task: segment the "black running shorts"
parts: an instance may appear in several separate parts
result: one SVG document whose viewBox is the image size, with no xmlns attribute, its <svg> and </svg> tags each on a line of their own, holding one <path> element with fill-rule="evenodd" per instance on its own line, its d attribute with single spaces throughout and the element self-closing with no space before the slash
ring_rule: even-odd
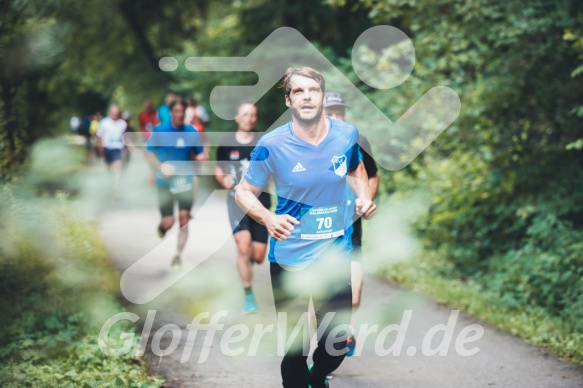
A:
<svg viewBox="0 0 583 388">
<path fill-rule="evenodd" d="M 358 218 L 353 224 L 353 232 L 351 237 L 352 239 L 352 244 L 351 261 L 357 261 L 362 262 L 362 219 Z"/>
<path fill-rule="evenodd" d="M 267 243 L 268 239 L 268 235 L 267 228 L 259 223 L 242 211 L 236 203 L 234 196 L 229 192 L 227 203 L 228 205 L 229 221 L 234 235 L 239 231 L 248 230 L 251 234 L 252 241 L 263 243 Z"/>
<path fill-rule="evenodd" d="M 193 203 L 193 189 L 189 190 L 179 193 L 175 194 L 171 193 L 169 188 L 164 186 L 157 186 L 159 206 L 162 217 L 172 216 L 174 213 L 174 203 L 177 202 L 178 204 L 179 210 L 188 210 L 190 213 Z"/>
</svg>

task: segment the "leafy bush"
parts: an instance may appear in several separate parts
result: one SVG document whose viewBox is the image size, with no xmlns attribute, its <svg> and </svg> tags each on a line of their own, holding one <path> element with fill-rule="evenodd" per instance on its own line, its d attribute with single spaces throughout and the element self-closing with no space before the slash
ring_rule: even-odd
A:
<svg viewBox="0 0 583 388">
<path fill-rule="evenodd" d="M 98 333 L 104 321 L 121 309 L 115 298 L 118 281 L 107 266 L 107 255 L 99 240 L 94 225 L 88 220 L 81 218 L 63 193 L 54 198 L 32 198 L 19 190 L 18 197 L 13 190 L 5 186 L 0 194 L 0 244 L 4 248 L 0 254 L 0 283 L 2 291 L 0 324 L 3 328 L 0 335 L 0 381 L 3 386 L 51 386 L 64 385 L 92 387 L 97 386 L 158 386 L 160 381 L 147 375 L 145 367 L 129 356 L 113 358 L 102 353 L 97 344 Z M 116 346 L 122 332 L 132 330 L 120 323 L 113 328 L 110 341 Z"/>
<path fill-rule="evenodd" d="M 462 100 L 461 116 L 407 170 L 382 174 L 389 188 L 402 196 L 409 192 L 424 191 L 432 196 L 426 215 L 415 225 L 425 250 L 415 262 L 390 268 L 409 282 L 414 279 L 425 285 L 441 284 L 452 291 L 441 296 L 453 304 L 460 293 L 455 290 L 465 289 L 478 299 L 474 302 L 464 298 L 467 308 L 482 303 L 484 316 L 494 316 L 508 328 L 536 342 L 549 345 L 563 355 L 576 355 L 582 361 L 583 299 L 583 154 L 581 150 L 581 122 L 583 38 L 579 26 L 583 20 L 583 7 L 575 2 L 481 2 L 384 0 L 365 3 L 375 21 L 402 26 L 414 42 L 418 60 L 411 78 L 402 88 L 413 90 L 402 94 L 421 95 L 434 85 L 449 85 L 458 92 Z M 382 97 L 385 92 L 370 91 L 369 96 L 386 112 L 403 112 L 415 99 L 404 106 L 401 100 Z M 550 339 L 557 324 L 553 319 L 563 322 L 557 330 L 559 339 Z M 499 309 L 493 314 L 485 300 Z M 541 328 L 534 330 L 538 320 Z"/>
<path fill-rule="evenodd" d="M 583 250 L 583 232 L 573 230 L 567 223 L 560 220 L 552 214 L 536 216 L 527 231 L 526 245 L 517 250 L 513 250 L 491 260 L 489 273 L 479 280 L 501 296 L 510 303 L 528 304 L 542 306 L 552 313 L 560 316 L 576 324 L 575 330 L 583 332 L 583 258 L 581 254 Z"/>
</svg>

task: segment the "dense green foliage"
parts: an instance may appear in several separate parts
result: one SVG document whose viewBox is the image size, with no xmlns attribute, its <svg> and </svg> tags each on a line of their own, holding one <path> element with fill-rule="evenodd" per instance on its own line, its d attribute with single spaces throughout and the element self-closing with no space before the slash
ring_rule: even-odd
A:
<svg viewBox="0 0 583 388">
<path fill-rule="evenodd" d="M 73 383 L 86 386 L 157 386 L 160 382 L 147 376 L 143 366 L 136 366 L 128 355 L 114 359 L 102 353 L 97 344 L 97 335 L 103 322 L 121 309 L 115 298 L 118 281 L 108 268 L 107 256 L 91 223 L 75 217 L 74 208 L 63 195 L 57 199 L 47 199 L 34 206 L 16 199 L 9 188 L 4 188 L 1 197 L 3 251 L 0 256 L 0 280 L 3 296 L 0 305 L 3 312 L 0 319 L 2 330 L 0 340 L 0 380 L 3 386 L 20 386 L 27 385 L 54 386 Z M 120 333 L 132 329 L 117 324 L 110 334 L 112 346 L 121 346 Z"/>
<path fill-rule="evenodd" d="M 583 7 L 572 1 L 547 2 L 425 1 L 407 1 L 393 0 L 369 5 L 376 21 L 400 26 L 412 36 L 418 56 L 417 71 L 413 75 L 423 80 L 410 86 L 422 89 L 432 84 L 446 84 L 456 89 L 462 98 L 462 113 L 453 127 L 449 129 L 408 170 L 386 177 L 393 180 L 392 190 L 422 190 L 432 194 L 428 215 L 418 225 L 427 251 L 435 251 L 445 259 L 434 271 L 438 275 L 453 278 L 470 279 L 501 298 L 501 302 L 510 306 L 527 305 L 540 306 L 555 314 L 578 323 L 577 330 L 583 330 L 583 172 L 583 154 L 576 143 L 582 136 L 581 127 L 583 92 L 583 79 L 578 77 L 581 67 L 581 44 L 569 31 L 583 22 Z"/>
<path fill-rule="evenodd" d="M 39 138 L 67 132 L 69 128 L 68 119 L 73 115 L 86 115 L 99 110 L 103 112 L 110 101 L 120 103 L 126 108 L 137 108 L 147 96 L 160 103 L 169 81 L 167 75 L 158 69 L 158 58 L 182 45 L 185 39 L 196 34 L 198 21 L 206 12 L 207 2 L 200 0 L 194 8 L 187 0 L 155 1 L 114 0 L 81 2 L 74 0 L 36 0 L 30 1 L 0 0 L 0 31 L 0 151 L 0 179 L 5 180 L 12 176 L 26 156 L 27 148 Z"/>
<path fill-rule="evenodd" d="M 82 216 L 79 210 L 63 192 L 54 197 L 35 198 L 35 193 L 21 185 L 5 185 L 0 192 L 0 284 L 2 290 L 0 324 L 0 385 L 10 387 L 33 386 L 132 386 L 136 387 L 159 386 L 161 382 L 149 376 L 140 361 L 132 360 L 130 355 L 116 358 L 105 355 L 98 346 L 97 339 L 103 322 L 121 310 L 117 297 L 119 280 L 110 269 L 107 254 L 99 239 L 95 225 L 87 218 Z M 32 166 L 36 166 L 34 187 L 52 188 L 63 183 L 62 177 L 72 173 L 70 169 L 54 169 L 48 179 L 40 179 L 39 162 L 46 159 L 46 152 L 57 152 L 66 160 L 75 160 L 75 154 L 69 157 L 63 153 L 70 152 L 60 141 L 42 144 L 35 149 Z M 114 326 L 108 342 L 114 347 L 121 347 L 123 343 L 119 336 L 124 332 L 131 332 L 134 328 L 121 323 Z"/>
</svg>

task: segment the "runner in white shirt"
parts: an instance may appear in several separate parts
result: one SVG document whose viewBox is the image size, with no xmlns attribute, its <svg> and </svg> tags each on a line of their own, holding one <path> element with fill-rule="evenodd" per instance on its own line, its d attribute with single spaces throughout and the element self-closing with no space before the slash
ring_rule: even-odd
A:
<svg viewBox="0 0 583 388">
<path fill-rule="evenodd" d="M 113 172 L 114 176 L 113 188 L 115 197 L 119 199 L 119 186 L 122 162 L 122 153 L 124 150 L 124 145 L 122 139 L 123 135 L 126 131 L 127 127 L 126 121 L 121 118 L 121 110 L 117 105 L 112 105 L 109 110 L 109 116 L 101 120 L 96 133 L 98 141 L 98 145 L 100 152 L 103 156 L 108 170 Z"/>
</svg>

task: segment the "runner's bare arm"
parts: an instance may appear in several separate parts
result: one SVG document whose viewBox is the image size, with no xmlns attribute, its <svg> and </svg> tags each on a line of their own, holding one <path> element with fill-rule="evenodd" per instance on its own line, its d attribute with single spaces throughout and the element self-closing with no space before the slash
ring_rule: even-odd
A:
<svg viewBox="0 0 583 388">
<path fill-rule="evenodd" d="M 357 198 L 355 202 L 357 214 L 368 220 L 373 217 L 376 211 L 376 206 L 372 201 L 372 196 L 370 188 L 368 184 L 368 177 L 363 163 L 361 160 L 356 168 L 348 172 L 347 181 L 352 190 L 356 193 Z"/>
<path fill-rule="evenodd" d="M 378 174 L 373 175 L 375 176 L 369 177 L 368 182 L 369 187 L 371 191 L 372 200 L 374 201 L 377 195 L 380 181 Z"/>
<path fill-rule="evenodd" d="M 206 132 L 200 132 L 200 136 L 202 144 L 203 144 L 204 150 L 208 156 L 209 154 L 210 156 L 210 144 L 208 138 L 208 136 Z"/>
<path fill-rule="evenodd" d="M 197 161 L 207 161 L 209 160 L 209 156 L 205 149 L 203 151 L 197 154 L 195 154 L 191 155 L 191 159 Z"/>
<path fill-rule="evenodd" d="M 100 135 L 96 135 L 97 142 L 97 146 L 98 154 L 102 156 L 104 155 L 103 146 L 102 138 Z"/>
<path fill-rule="evenodd" d="M 235 196 L 238 206 L 243 210 L 251 217 L 259 223 L 266 226 L 269 235 L 279 241 L 285 241 L 293 230 L 295 225 L 300 224 L 297 219 L 287 214 L 281 215 L 276 215 L 263 206 L 257 197 L 261 191 L 261 189 L 250 184 L 243 178 L 237 187 Z"/>
<path fill-rule="evenodd" d="M 215 167 L 215 178 L 218 183 L 224 188 L 228 190 L 232 189 L 234 186 L 234 181 L 233 177 L 229 174 L 225 174 L 224 170 L 217 164 Z"/>
<path fill-rule="evenodd" d="M 164 171 L 162 171 L 162 164 L 158 159 L 156 155 L 150 151 L 146 151 L 145 155 L 148 162 L 152 167 L 153 168 L 158 171 L 161 171 L 166 175 L 171 175 L 175 172 L 174 166 L 168 163 L 166 163 Z"/>
</svg>

